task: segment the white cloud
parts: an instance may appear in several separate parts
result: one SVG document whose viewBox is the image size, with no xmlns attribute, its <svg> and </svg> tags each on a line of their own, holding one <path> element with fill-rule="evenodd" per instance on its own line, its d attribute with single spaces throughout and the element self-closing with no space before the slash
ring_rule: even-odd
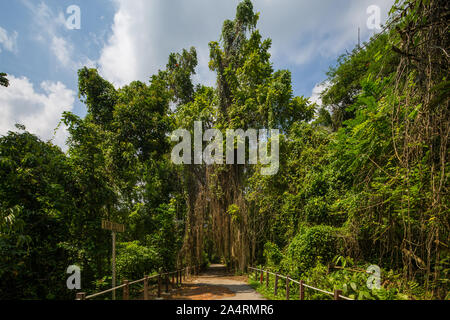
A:
<svg viewBox="0 0 450 320">
<path fill-rule="evenodd" d="M 70 66 L 72 63 L 70 56 L 71 48 L 65 39 L 62 38 L 57 36 L 53 36 L 52 40 L 51 49 L 54 54 L 62 65 L 65 66 Z"/>
<path fill-rule="evenodd" d="M 312 91 L 311 95 L 310 100 L 312 103 L 316 103 L 317 105 L 322 106 L 322 101 L 320 96 L 323 91 L 329 87 L 330 83 L 328 82 L 324 82 L 322 83 L 316 84 Z"/>
<path fill-rule="evenodd" d="M 21 0 L 25 5 L 33 14 L 34 19 L 33 24 L 35 25 L 34 29 L 36 32 L 34 35 L 34 39 L 49 47 L 50 52 L 54 55 L 60 65 L 68 69 L 75 71 L 85 65 L 94 66 L 96 62 L 94 62 L 84 55 L 76 53 L 70 39 L 65 32 L 73 32 L 67 29 L 64 12 L 60 11 L 56 13 L 49 8 L 46 4 L 42 2 L 37 5 L 29 0 Z"/>
<path fill-rule="evenodd" d="M 385 21 L 389 10 L 394 3 L 394 0 L 359 0 L 347 1 L 325 0 L 315 1 L 281 0 L 274 1 L 268 0 L 254 0 L 256 9 L 261 12 L 260 21 L 260 28 L 263 36 L 273 38 L 273 58 L 281 61 L 298 65 L 306 64 L 319 57 L 332 58 L 344 53 L 346 49 L 351 50 L 358 41 L 358 27 L 361 27 L 361 39 L 367 40 L 374 32 L 366 28 L 368 16 L 367 9 L 370 5 L 376 5 L 380 7 L 381 21 Z"/>
<path fill-rule="evenodd" d="M 15 31 L 10 34 L 6 30 L 1 27 L 0 28 L 0 53 L 2 52 L 1 47 L 8 51 L 15 53 L 17 52 L 17 43 L 18 33 Z"/>
<path fill-rule="evenodd" d="M 30 81 L 25 77 L 19 78 L 9 75 L 10 86 L 6 88 L 0 86 L 0 104 L 2 108 L 2 117 L 0 117 L 0 134 L 5 134 L 10 130 L 15 130 L 15 124 L 17 123 L 25 125 L 27 130 L 45 140 L 51 140 L 65 150 L 65 141 L 68 134 L 66 128 L 62 126 L 56 133 L 54 132 L 61 118 L 62 112 L 72 110 L 75 99 L 75 92 L 66 88 L 66 86 L 60 82 L 51 82 L 45 81 L 41 83 L 42 93 L 37 92 Z"/>
<path fill-rule="evenodd" d="M 136 0 L 132 1 L 122 0 L 114 0 L 118 9 L 115 15 L 112 30 L 112 34 L 102 51 L 99 62 L 102 75 L 117 86 L 121 86 L 135 80 L 147 81 L 149 77 L 165 67 L 170 52 L 178 52 L 185 48 L 196 47 L 199 59 L 199 63 L 197 79 L 210 84 L 214 83 L 214 76 L 208 69 L 209 54 L 208 43 L 213 40 L 218 40 L 223 20 L 234 16 L 237 1 L 175 0 L 171 1 L 161 0 Z"/>
<path fill-rule="evenodd" d="M 196 47 L 199 55 L 199 65 L 196 80 L 210 84 L 214 83 L 214 76 L 208 69 L 209 54 L 208 43 L 215 40 L 219 40 L 222 24 L 225 19 L 233 19 L 238 1 L 208 0 L 133 0 L 112 0 L 117 6 L 111 35 L 102 51 L 99 63 L 102 75 L 117 86 L 121 86 L 135 80 L 145 81 L 159 69 L 164 68 L 170 52 L 178 52 L 183 48 Z M 319 1 L 279 0 L 253 0 L 255 10 L 261 12 L 259 27 L 264 38 L 270 37 L 273 41 L 271 52 L 278 65 L 294 64 L 299 65 L 309 63 L 316 57 L 334 57 L 353 47 L 357 41 L 357 29 L 361 27 L 362 39 L 367 39 L 373 31 L 366 29 L 367 7 L 374 4 L 380 6 L 383 21 L 394 0 L 360 0 L 346 1 L 324 0 Z"/>
</svg>

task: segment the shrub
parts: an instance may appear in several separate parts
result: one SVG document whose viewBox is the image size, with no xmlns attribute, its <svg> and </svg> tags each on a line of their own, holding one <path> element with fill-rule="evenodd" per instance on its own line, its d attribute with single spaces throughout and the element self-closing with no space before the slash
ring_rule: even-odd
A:
<svg viewBox="0 0 450 320">
<path fill-rule="evenodd" d="M 316 263 L 320 261 L 324 264 L 328 264 L 332 262 L 333 257 L 335 257 L 337 253 L 337 248 L 336 243 L 337 239 L 333 227 L 320 225 L 302 229 L 299 234 L 296 235 L 287 248 L 285 257 L 282 262 L 282 268 L 291 275 L 299 276 L 310 269 L 316 266 Z"/>
<path fill-rule="evenodd" d="M 135 241 L 131 242 L 123 242 L 118 245 L 117 258 L 117 263 L 116 261 L 118 279 L 122 280 L 123 279 L 136 280 L 142 278 L 145 274 L 149 274 L 157 270 L 157 269 L 161 264 L 160 258 L 154 248 L 142 246 L 139 241 Z"/>
<path fill-rule="evenodd" d="M 325 197 L 319 196 L 321 197 L 314 197 L 309 199 L 306 204 L 304 208 L 305 215 L 306 221 L 310 223 L 329 222 L 329 213 L 328 215 L 329 209 Z"/>
<path fill-rule="evenodd" d="M 280 250 L 277 245 L 271 242 L 267 242 L 264 246 L 264 256 L 266 263 L 267 266 L 272 267 L 278 267 L 278 266 L 283 258 L 282 252 Z"/>
</svg>

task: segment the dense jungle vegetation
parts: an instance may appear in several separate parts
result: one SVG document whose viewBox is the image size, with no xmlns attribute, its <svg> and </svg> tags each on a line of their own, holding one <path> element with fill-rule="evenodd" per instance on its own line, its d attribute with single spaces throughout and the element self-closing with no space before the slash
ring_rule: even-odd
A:
<svg viewBox="0 0 450 320">
<path fill-rule="evenodd" d="M 211 87 L 192 83 L 198 58 L 194 48 L 171 54 L 165 69 L 152 76 L 148 83 L 136 81 L 119 89 L 104 80 L 95 69 L 79 69 L 79 96 L 88 109 L 84 119 L 68 112 L 61 117 L 70 134 L 67 153 L 29 133 L 22 125 L 0 139 L 0 299 L 74 299 L 74 293 L 66 288 L 66 268 L 73 263 L 81 267 L 83 292 L 92 292 L 111 286 L 111 234 L 100 227 L 102 218 L 124 223 L 127 229 L 118 236 L 118 279 L 140 279 L 143 274 L 172 269 L 176 266 L 220 261 L 241 272 L 251 265 L 262 265 L 325 289 L 344 288 L 344 295 L 360 299 L 449 299 L 449 246 L 448 141 L 450 128 L 449 107 L 449 3 L 444 0 L 412 0 L 396 1 L 384 30 L 350 53 L 342 55 L 328 72 L 327 87 L 322 96 L 323 106 L 319 107 L 307 98 L 294 96 L 290 70 L 274 70 L 270 57 L 271 39 L 264 39 L 257 28 L 258 17 L 250 0 L 244 0 L 238 5 L 235 18 L 224 22 L 220 41 L 210 43 L 210 69 L 217 74 L 217 86 Z M 169 133 L 178 128 L 192 130 L 197 120 L 202 120 L 204 129 L 275 128 L 281 131 L 279 172 L 272 176 L 262 176 L 258 165 L 174 165 L 170 157 L 172 146 Z M 379 265 L 382 271 L 382 289 L 366 289 L 368 265 Z M 1 85 L 8 86 L 7 75 L 0 74 Z"/>
</svg>

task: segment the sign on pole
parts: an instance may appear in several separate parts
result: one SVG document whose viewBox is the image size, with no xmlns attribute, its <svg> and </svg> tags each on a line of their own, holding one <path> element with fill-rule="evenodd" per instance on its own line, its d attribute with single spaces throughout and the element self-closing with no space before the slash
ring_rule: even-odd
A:
<svg viewBox="0 0 450 320">
<path fill-rule="evenodd" d="M 102 220 L 102 229 L 111 230 L 112 232 L 112 287 L 113 289 L 116 285 L 116 256 L 115 252 L 116 242 L 116 232 L 124 232 L 126 227 L 122 224 L 120 224 L 113 222 L 105 220 Z M 113 290 L 112 295 L 113 300 L 115 300 L 115 290 Z"/>
<path fill-rule="evenodd" d="M 124 232 L 125 230 L 125 226 L 122 224 L 117 223 L 105 220 L 102 220 L 102 228 L 108 230 L 110 230 L 116 232 Z"/>
</svg>

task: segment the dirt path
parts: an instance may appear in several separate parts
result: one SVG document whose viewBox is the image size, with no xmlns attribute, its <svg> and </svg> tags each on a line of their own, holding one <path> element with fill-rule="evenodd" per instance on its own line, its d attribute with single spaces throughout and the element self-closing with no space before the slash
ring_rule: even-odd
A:
<svg viewBox="0 0 450 320">
<path fill-rule="evenodd" d="M 236 276 L 228 274 L 223 265 L 211 265 L 207 271 L 197 276 L 190 279 L 184 283 L 181 288 L 174 290 L 169 294 L 165 295 L 164 299 L 177 300 L 181 299 L 184 300 L 264 300 L 264 298 L 247 284 L 247 276 Z"/>
</svg>

